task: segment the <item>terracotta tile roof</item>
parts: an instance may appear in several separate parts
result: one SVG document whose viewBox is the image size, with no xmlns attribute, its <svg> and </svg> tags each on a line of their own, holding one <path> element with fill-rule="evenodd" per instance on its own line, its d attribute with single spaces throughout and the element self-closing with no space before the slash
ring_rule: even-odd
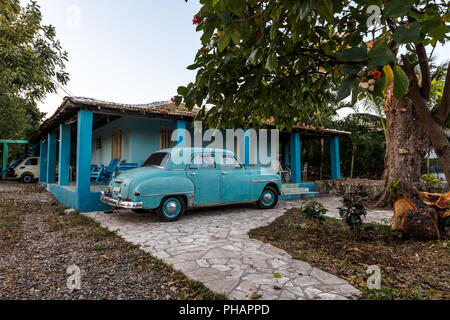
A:
<svg viewBox="0 0 450 320">
<path fill-rule="evenodd" d="M 169 101 L 154 102 L 147 104 L 123 104 L 110 102 L 84 97 L 66 97 L 56 112 L 41 125 L 31 140 L 34 142 L 45 137 L 47 133 L 52 132 L 58 128 L 59 124 L 63 123 L 73 118 L 80 109 L 93 111 L 94 113 L 109 114 L 117 116 L 125 116 L 136 117 L 178 119 L 192 122 L 197 115 L 200 109 L 194 109 L 190 111 L 183 105 L 177 106 Z M 337 130 L 321 128 L 300 124 L 294 127 L 294 131 L 301 132 L 302 134 L 316 136 L 350 135 L 351 133 Z M 274 126 L 274 121 L 272 119 L 262 122 L 269 126 Z"/>
<path fill-rule="evenodd" d="M 170 101 L 166 101 L 156 102 L 145 104 L 122 104 L 118 103 L 110 102 L 89 98 L 83 97 L 66 97 L 64 101 L 69 101 L 75 105 L 92 106 L 97 108 L 101 108 L 114 109 L 124 111 L 137 111 L 145 114 L 146 113 L 166 115 L 190 117 L 194 118 L 197 114 L 198 110 L 189 111 L 184 105 L 177 106 Z"/>
<path fill-rule="evenodd" d="M 294 131 L 298 131 L 306 133 L 310 133 L 312 135 L 324 135 L 333 136 L 340 135 L 344 136 L 347 135 L 351 135 L 351 132 L 343 131 L 334 129 L 330 129 L 323 127 L 318 127 L 310 125 L 297 123 L 299 124 L 293 126 Z M 264 120 L 262 121 L 265 125 L 275 127 L 275 120 L 273 119 L 267 119 L 269 120 Z"/>
</svg>

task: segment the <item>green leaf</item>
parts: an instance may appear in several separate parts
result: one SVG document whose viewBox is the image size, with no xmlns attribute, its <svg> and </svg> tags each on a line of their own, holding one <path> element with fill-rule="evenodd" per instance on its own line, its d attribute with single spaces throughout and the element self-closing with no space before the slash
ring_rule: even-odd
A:
<svg viewBox="0 0 450 320">
<path fill-rule="evenodd" d="M 449 32 L 448 28 L 446 27 L 444 22 L 439 19 L 438 17 L 433 19 L 426 22 L 423 28 L 423 32 L 428 35 L 435 39 L 441 40 L 445 38 L 446 33 Z"/>
<path fill-rule="evenodd" d="M 384 16 L 387 17 L 399 17 L 404 15 L 410 10 L 414 3 L 414 0 L 391 0 L 385 5 Z"/>
<path fill-rule="evenodd" d="M 265 68 L 269 70 L 270 71 L 272 71 L 278 67 L 278 60 L 276 55 L 273 51 L 272 53 L 270 53 L 266 63 Z"/>
<path fill-rule="evenodd" d="M 374 67 L 380 66 L 384 66 L 396 62 L 396 58 L 394 54 L 392 52 L 386 45 L 382 44 L 382 45 L 377 46 L 369 52 L 368 56 L 369 60 L 368 65 L 369 68 Z"/>
<path fill-rule="evenodd" d="M 252 62 L 254 62 L 256 57 L 256 53 L 257 54 L 259 49 L 257 47 L 256 49 L 252 51 L 249 57 L 249 60 Z"/>
<path fill-rule="evenodd" d="M 409 88 L 409 80 L 402 68 L 400 66 L 396 65 L 393 70 L 394 76 L 394 95 L 397 99 L 401 99 Z"/>
<path fill-rule="evenodd" d="M 220 36 L 218 40 L 218 47 L 220 52 L 221 52 L 229 45 L 230 39 L 230 35 L 226 33 Z"/>
<path fill-rule="evenodd" d="M 278 24 L 276 23 L 274 23 L 271 28 L 270 33 L 270 40 L 274 40 L 276 36 L 278 29 Z"/>
<path fill-rule="evenodd" d="M 344 74 L 349 75 L 353 74 L 357 74 L 361 71 L 362 67 L 361 65 L 349 64 L 345 64 L 340 67 L 340 71 Z"/>
<path fill-rule="evenodd" d="M 231 33 L 231 38 L 235 44 L 239 44 L 241 39 L 241 36 L 239 30 L 235 28 Z"/>
<path fill-rule="evenodd" d="M 357 47 L 353 47 L 355 48 L 346 49 L 338 51 L 335 55 L 336 58 L 341 61 L 348 62 L 362 62 L 368 59 L 367 50 L 363 48 Z"/>
<path fill-rule="evenodd" d="M 343 82 L 338 90 L 337 95 L 337 102 L 339 102 L 348 97 L 351 93 L 351 91 L 355 84 L 355 77 L 351 77 L 343 81 Z"/>
<path fill-rule="evenodd" d="M 317 0 L 303 0 L 300 5 L 299 12 L 299 16 L 300 20 L 302 20 L 306 18 L 306 17 L 310 15 L 310 13 L 315 6 L 317 2 Z"/>
<path fill-rule="evenodd" d="M 196 70 L 198 67 L 197 63 L 190 65 L 187 67 L 187 70 Z"/>
<path fill-rule="evenodd" d="M 186 87 L 182 86 L 180 86 L 177 91 L 179 95 L 186 96 L 188 93 L 188 89 Z"/>
<path fill-rule="evenodd" d="M 331 24 L 335 23 L 334 22 L 334 21 L 333 0 L 318 0 L 318 1 L 315 7 L 316 12 L 318 13 L 324 18 Z"/>
<path fill-rule="evenodd" d="M 413 43 L 419 39 L 421 31 L 421 27 L 419 23 L 416 21 L 409 25 L 402 25 L 398 27 L 397 28 L 394 32 L 393 35 L 394 40 L 399 44 Z"/>
<path fill-rule="evenodd" d="M 214 31 L 215 29 L 212 27 L 207 27 L 209 28 L 205 28 L 202 36 L 201 37 L 202 44 L 205 44 L 210 42 L 212 35 L 213 37 Z"/>
</svg>

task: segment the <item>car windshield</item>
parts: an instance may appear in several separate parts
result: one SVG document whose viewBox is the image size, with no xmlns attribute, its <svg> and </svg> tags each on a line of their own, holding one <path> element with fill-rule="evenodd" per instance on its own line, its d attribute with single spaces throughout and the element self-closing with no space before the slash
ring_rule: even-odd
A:
<svg viewBox="0 0 450 320">
<path fill-rule="evenodd" d="M 145 162 L 143 165 L 143 167 L 153 167 L 151 166 L 158 167 L 165 167 L 170 158 L 170 154 L 169 153 L 165 153 L 159 152 L 161 153 L 155 153 L 150 156 Z"/>
</svg>

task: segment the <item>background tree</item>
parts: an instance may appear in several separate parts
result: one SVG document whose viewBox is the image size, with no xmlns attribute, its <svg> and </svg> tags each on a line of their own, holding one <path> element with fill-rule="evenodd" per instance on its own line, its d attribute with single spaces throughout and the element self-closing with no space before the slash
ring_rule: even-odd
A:
<svg viewBox="0 0 450 320">
<path fill-rule="evenodd" d="M 247 124 L 259 125 L 262 119 L 274 118 L 278 129 L 291 128 L 307 111 L 312 102 L 326 100 L 325 91 L 340 83 L 338 101 L 351 96 L 352 104 L 363 98 L 369 93 L 383 98 L 392 87 L 393 99 L 401 100 L 405 95 L 410 103 L 395 106 L 397 110 L 406 108 L 413 121 L 405 120 L 400 110 L 387 127 L 401 125 L 405 134 L 388 136 L 389 143 L 396 140 L 405 145 L 406 133 L 421 127 L 428 135 L 435 149 L 448 180 L 450 180 L 450 144 L 442 128 L 450 111 L 450 74 L 447 72 L 446 83 L 441 104 L 433 113 L 428 106 L 431 85 L 430 64 L 426 49 L 432 52 L 434 47 L 448 40 L 449 1 L 407 0 L 357 0 L 353 1 L 331 0 L 307 0 L 303 1 L 285 0 L 224 0 L 210 1 L 202 0 L 202 8 L 194 20 L 198 31 L 202 31 L 202 46 L 189 69 L 198 70 L 195 82 L 178 89 L 177 103 L 184 101 L 188 109 L 198 105 L 203 111 L 198 115 L 214 126 L 242 126 Z M 400 152 L 390 149 L 390 164 L 400 170 L 391 170 L 398 174 L 407 193 L 416 192 L 411 186 L 415 181 L 415 176 L 401 170 L 405 166 L 391 152 Z M 406 155 L 417 151 L 405 149 L 401 152 Z M 212 109 L 206 112 L 206 104 L 212 104 Z M 419 66 L 420 74 L 416 73 L 415 66 Z"/>
<path fill-rule="evenodd" d="M 0 138 L 7 139 L 24 139 L 29 138 L 44 116 L 37 107 L 37 102 L 43 100 L 48 93 L 55 92 L 58 84 L 66 84 L 69 79 L 64 67 L 67 60 L 67 53 L 62 50 L 60 43 L 56 38 L 54 27 L 42 24 L 42 18 L 39 6 L 33 1 L 22 8 L 19 0 L 1 0 L 0 5 Z"/>
</svg>

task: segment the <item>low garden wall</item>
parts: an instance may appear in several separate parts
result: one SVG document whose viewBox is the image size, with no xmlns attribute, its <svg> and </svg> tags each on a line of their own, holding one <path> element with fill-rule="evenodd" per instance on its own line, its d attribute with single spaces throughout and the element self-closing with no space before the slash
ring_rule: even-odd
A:
<svg viewBox="0 0 450 320">
<path fill-rule="evenodd" d="M 317 187 L 317 191 L 323 194 L 331 194 L 344 193 L 351 192 L 352 187 L 357 185 L 363 186 L 369 197 L 374 198 L 380 195 L 384 192 L 385 188 L 385 180 L 353 179 L 342 179 L 338 180 L 324 180 L 316 182 Z"/>
</svg>

